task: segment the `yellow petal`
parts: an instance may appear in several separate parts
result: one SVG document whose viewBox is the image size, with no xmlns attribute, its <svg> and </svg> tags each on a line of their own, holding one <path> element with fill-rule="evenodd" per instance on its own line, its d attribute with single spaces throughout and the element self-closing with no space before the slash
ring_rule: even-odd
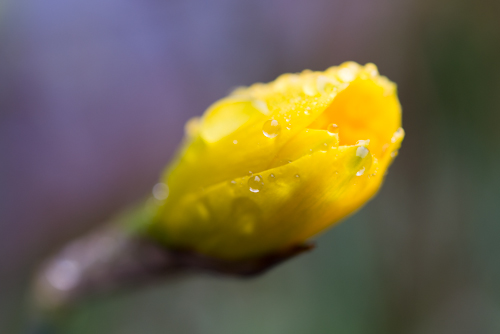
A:
<svg viewBox="0 0 500 334">
<path fill-rule="evenodd" d="M 379 75 L 374 64 L 363 66 L 349 62 L 322 72 L 305 71 L 299 74 L 285 74 L 268 84 L 256 84 L 250 87 L 237 89 L 228 97 L 212 105 L 200 120 L 191 121 L 186 127 L 188 133 L 183 148 L 161 179 L 169 188 L 169 197 L 159 203 L 155 219 L 150 225 L 150 233 L 171 246 L 193 250 L 215 257 L 234 260 L 261 255 L 303 242 L 359 208 L 376 193 L 404 135 L 401 125 L 401 111 L 394 84 Z"/>
<path fill-rule="evenodd" d="M 335 221 L 350 213 L 345 210 L 338 210 L 345 202 L 345 197 L 349 195 L 348 190 L 357 183 L 363 183 L 363 187 L 367 186 L 362 179 L 368 179 L 366 175 L 356 176 L 363 168 L 370 169 L 372 158 L 370 153 L 361 158 L 357 151 L 360 146 L 348 146 L 329 150 L 325 152 L 319 151 L 282 166 L 264 171 L 258 175 L 248 176 L 221 183 L 184 197 L 177 207 L 165 213 L 165 218 L 172 222 L 166 226 L 167 230 L 165 236 L 168 243 L 181 248 L 186 245 L 195 250 L 207 255 L 228 259 L 238 259 L 261 255 L 276 249 L 276 244 L 281 248 L 298 243 L 319 232 Z M 255 186 L 255 176 L 261 180 L 260 185 Z"/>
</svg>

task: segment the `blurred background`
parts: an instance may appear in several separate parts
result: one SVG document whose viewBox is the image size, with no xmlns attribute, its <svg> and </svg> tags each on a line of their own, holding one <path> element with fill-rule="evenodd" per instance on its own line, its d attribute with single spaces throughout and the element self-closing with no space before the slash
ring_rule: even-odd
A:
<svg viewBox="0 0 500 334">
<path fill-rule="evenodd" d="M 500 333 L 500 130 L 500 3 L 496 0 L 217 0 L 211 1 L 109 0 L 0 0 L 0 333 L 19 333 L 28 319 L 27 288 L 37 265 L 66 242 L 103 223 L 119 210 L 147 195 L 182 138 L 183 123 L 237 86 L 270 81 L 282 73 L 307 69 L 322 70 L 347 60 L 376 63 L 381 73 L 397 83 L 407 137 L 379 195 L 357 214 L 319 238 L 317 250 L 287 262 L 263 276 L 250 280 L 201 276 L 161 284 L 113 298 L 86 304 L 67 315 L 64 325 L 65 333 L 121 334 L 156 333 L 214 334 L 373 333 L 447 334 Z"/>
</svg>

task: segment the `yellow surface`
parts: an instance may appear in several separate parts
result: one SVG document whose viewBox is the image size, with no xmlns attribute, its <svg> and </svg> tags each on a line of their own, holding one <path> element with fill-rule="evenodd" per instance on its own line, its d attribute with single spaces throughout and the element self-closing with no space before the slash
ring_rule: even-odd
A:
<svg viewBox="0 0 500 334">
<path fill-rule="evenodd" d="M 374 64 L 361 65 L 349 62 L 322 72 L 305 71 L 299 74 L 285 74 L 268 84 L 255 84 L 250 87 L 237 89 L 228 97 L 213 104 L 200 119 L 192 119 L 186 126 L 185 144 L 160 181 L 168 186 L 168 198 L 153 199 L 151 208 L 155 213 L 155 218 L 149 227 L 150 234 L 172 247 L 193 250 L 211 256 L 231 260 L 245 259 L 270 253 L 305 241 L 358 209 L 376 193 L 392 160 L 396 155 L 404 136 L 401 126 L 401 110 L 394 83 L 379 75 Z M 338 134 L 327 131 L 329 124 L 338 124 Z"/>
</svg>

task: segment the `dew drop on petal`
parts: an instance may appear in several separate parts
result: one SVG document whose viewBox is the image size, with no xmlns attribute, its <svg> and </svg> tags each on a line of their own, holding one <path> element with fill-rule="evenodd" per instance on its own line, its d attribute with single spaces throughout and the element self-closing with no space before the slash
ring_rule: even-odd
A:
<svg viewBox="0 0 500 334">
<path fill-rule="evenodd" d="M 394 143 L 396 142 L 399 137 L 403 136 L 404 132 L 405 131 L 401 128 L 398 128 L 398 129 L 394 134 L 391 139 L 391 142 Z"/>
<path fill-rule="evenodd" d="M 327 130 L 328 134 L 333 135 L 338 134 L 339 130 L 339 128 L 337 124 L 331 123 L 333 124 L 328 125 Z"/>
<path fill-rule="evenodd" d="M 397 156 L 398 155 L 398 151 L 396 150 L 392 152 L 391 153 L 391 157 L 393 158 Z"/>
<path fill-rule="evenodd" d="M 269 120 L 264 123 L 263 129 L 263 133 L 266 137 L 271 138 L 278 136 L 281 131 L 281 126 L 277 120 Z"/>
<path fill-rule="evenodd" d="M 261 100 L 254 100 L 252 103 L 254 107 L 258 110 L 263 114 L 265 115 L 269 115 L 270 112 L 266 102 Z"/>
<path fill-rule="evenodd" d="M 233 140 L 233 144 L 237 144 L 239 142 L 237 140 Z"/>
<path fill-rule="evenodd" d="M 319 77 L 318 75 L 316 82 L 317 88 L 322 94 L 329 93 L 333 91 L 335 87 L 334 88 L 335 81 L 326 76 L 320 75 Z"/>
<path fill-rule="evenodd" d="M 268 180 L 271 182 L 274 182 L 276 180 L 276 176 L 272 173 L 268 176 Z"/>
<path fill-rule="evenodd" d="M 356 176 L 360 176 L 364 174 L 365 170 L 365 167 L 362 167 L 356 174 Z"/>
<path fill-rule="evenodd" d="M 158 183 L 153 187 L 152 191 L 153 197 L 157 200 L 162 201 L 167 199 L 169 194 L 169 187 L 164 183 Z"/>
<path fill-rule="evenodd" d="M 262 189 L 264 185 L 263 178 L 259 175 L 253 175 L 255 176 L 251 176 L 248 181 L 249 190 L 254 193 L 258 193 Z"/>
<path fill-rule="evenodd" d="M 341 80 L 344 82 L 350 82 L 354 80 L 355 78 L 355 73 L 349 68 L 342 68 L 338 70 L 337 74 L 340 80 Z"/>
<path fill-rule="evenodd" d="M 374 77 L 378 75 L 378 70 L 377 66 L 372 63 L 367 63 L 364 68 L 365 72 L 371 76 L 372 77 Z"/>
<path fill-rule="evenodd" d="M 311 84 L 310 83 L 306 83 L 303 87 L 303 92 L 307 95 L 309 96 L 313 96 L 317 94 L 316 87 L 315 87 Z"/>
<path fill-rule="evenodd" d="M 369 151 L 366 147 L 362 146 L 359 146 L 356 151 L 356 156 L 358 156 L 360 158 L 364 158 L 368 155 Z"/>
<path fill-rule="evenodd" d="M 360 140 L 356 142 L 356 145 L 361 145 L 368 146 L 370 144 L 370 140 Z"/>
</svg>

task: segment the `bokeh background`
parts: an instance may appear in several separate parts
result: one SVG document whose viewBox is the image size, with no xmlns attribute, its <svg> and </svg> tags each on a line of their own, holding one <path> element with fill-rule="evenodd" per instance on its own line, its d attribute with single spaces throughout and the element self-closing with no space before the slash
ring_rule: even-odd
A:
<svg viewBox="0 0 500 334">
<path fill-rule="evenodd" d="M 182 138 L 183 123 L 236 86 L 269 81 L 282 73 L 324 69 L 347 60 L 376 63 L 381 73 L 398 83 L 407 137 L 380 194 L 358 213 L 319 238 L 317 250 L 290 261 L 254 280 L 200 276 L 158 285 L 85 305 L 66 316 L 64 333 L 122 334 L 151 333 L 215 334 L 374 333 L 448 334 L 500 333 L 500 111 L 500 3 L 496 0 L 235 0 L 193 1 L 165 0 L 0 0 L 0 333 L 19 333 L 28 320 L 27 288 L 36 265 L 64 243 L 101 224 L 119 210 L 145 197 Z"/>
</svg>

